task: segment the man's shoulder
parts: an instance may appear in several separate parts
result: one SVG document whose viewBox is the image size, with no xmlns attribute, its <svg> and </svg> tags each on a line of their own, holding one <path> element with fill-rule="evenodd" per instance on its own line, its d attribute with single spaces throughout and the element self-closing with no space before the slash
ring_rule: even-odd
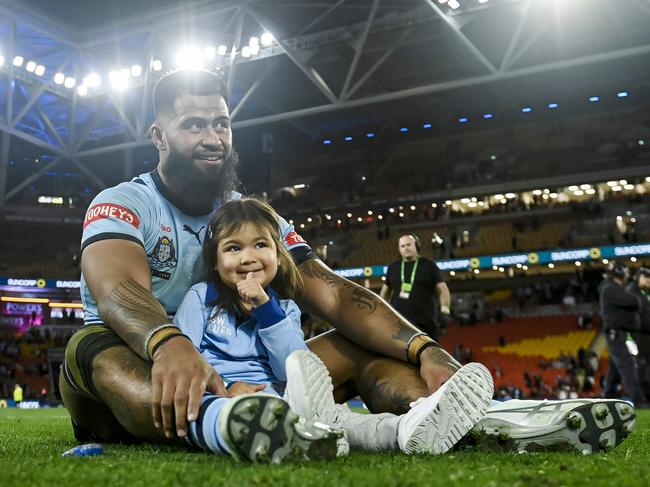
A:
<svg viewBox="0 0 650 487">
<path fill-rule="evenodd" d="M 156 193 L 151 185 L 148 175 L 141 175 L 131 180 L 123 182 L 111 187 L 105 189 L 100 192 L 95 199 L 95 201 L 110 202 L 118 203 L 122 201 L 145 199 L 149 200 L 155 197 Z"/>
</svg>

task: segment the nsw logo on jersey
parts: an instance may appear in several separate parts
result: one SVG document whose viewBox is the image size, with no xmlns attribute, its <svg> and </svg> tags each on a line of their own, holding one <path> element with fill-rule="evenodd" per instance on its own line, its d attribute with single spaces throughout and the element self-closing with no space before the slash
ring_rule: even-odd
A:
<svg viewBox="0 0 650 487">
<path fill-rule="evenodd" d="M 167 269 L 175 267 L 177 264 L 177 256 L 175 247 L 173 241 L 169 236 L 163 235 L 158 240 L 153 249 L 152 255 L 149 258 L 150 263 L 153 268 L 158 270 L 163 269 Z"/>
<path fill-rule="evenodd" d="M 84 229 L 90 224 L 96 221 L 107 218 L 121 220 L 135 227 L 136 229 L 140 227 L 140 220 L 137 215 L 127 208 L 113 203 L 99 203 L 89 208 L 86 213 L 84 220 L 83 227 Z"/>
<path fill-rule="evenodd" d="M 284 239 L 285 243 L 286 244 L 288 248 L 290 248 L 297 245 L 306 245 L 306 241 L 296 232 L 292 231 L 286 235 Z"/>
<path fill-rule="evenodd" d="M 226 309 L 221 309 L 214 315 L 208 320 L 207 329 L 206 331 L 214 335 L 221 335 L 232 336 L 233 332 L 231 328 L 228 323 L 229 322 Z"/>
</svg>

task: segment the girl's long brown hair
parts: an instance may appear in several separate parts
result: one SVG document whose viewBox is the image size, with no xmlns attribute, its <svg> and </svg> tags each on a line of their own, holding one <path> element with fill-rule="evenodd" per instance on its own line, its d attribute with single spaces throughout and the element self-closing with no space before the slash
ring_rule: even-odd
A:
<svg viewBox="0 0 650 487">
<path fill-rule="evenodd" d="M 240 310 L 240 299 L 238 293 L 224 284 L 217 270 L 217 251 L 219 241 L 237 231 L 245 224 L 249 223 L 255 225 L 260 231 L 269 233 L 276 244 L 279 264 L 277 274 L 270 284 L 273 289 L 281 298 L 292 299 L 302 293 L 304 284 L 297 267 L 283 243 L 279 232 L 279 217 L 275 211 L 268 203 L 256 198 L 249 197 L 225 203 L 210 220 L 203 246 L 203 260 L 205 271 L 205 280 L 214 284 L 219 292 L 217 304 L 234 312 Z"/>
</svg>

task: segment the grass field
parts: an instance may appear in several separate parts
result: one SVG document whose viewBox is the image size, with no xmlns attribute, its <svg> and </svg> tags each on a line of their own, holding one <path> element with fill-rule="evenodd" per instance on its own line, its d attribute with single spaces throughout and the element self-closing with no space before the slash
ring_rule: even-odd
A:
<svg viewBox="0 0 650 487">
<path fill-rule="evenodd" d="M 255 466 L 236 463 L 228 458 L 158 446 L 130 446 L 106 445 L 106 455 L 97 457 L 61 457 L 62 452 L 75 445 L 65 408 L 36 410 L 0 409 L 0 486 L 98 486 L 103 485 L 136 487 L 246 485 L 411 486 L 422 485 L 469 486 L 553 486 L 557 485 L 596 486 L 650 486 L 650 411 L 639 411 L 636 431 L 622 444 L 608 453 L 588 456 L 564 453 L 522 454 L 458 452 L 436 457 L 389 454 L 353 453 L 348 457 L 334 462 L 297 463 L 274 466 Z"/>
</svg>

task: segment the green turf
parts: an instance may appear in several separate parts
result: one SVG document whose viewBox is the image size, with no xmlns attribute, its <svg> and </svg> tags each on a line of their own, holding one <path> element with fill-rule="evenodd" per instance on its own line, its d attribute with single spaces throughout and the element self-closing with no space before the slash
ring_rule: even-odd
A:
<svg viewBox="0 0 650 487">
<path fill-rule="evenodd" d="M 408 457 L 397 454 L 354 453 L 341 460 L 330 462 L 297 463 L 275 466 L 254 466 L 236 463 L 228 458 L 158 446 L 128 446 L 106 445 L 106 455 L 99 457 L 62 458 L 60 453 L 75 445 L 66 410 L 60 409 L 32 410 L 0 409 L 0 486 L 100 486 L 157 487 L 168 486 L 267 485 L 390 486 L 436 485 L 453 486 L 550 486 L 561 485 L 600 486 L 650 486 L 650 411 L 639 411 L 636 430 L 623 444 L 607 453 L 588 456 L 564 453 L 516 454 L 457 452 L 437 457 L 423 456 Z"/>
</svg>

